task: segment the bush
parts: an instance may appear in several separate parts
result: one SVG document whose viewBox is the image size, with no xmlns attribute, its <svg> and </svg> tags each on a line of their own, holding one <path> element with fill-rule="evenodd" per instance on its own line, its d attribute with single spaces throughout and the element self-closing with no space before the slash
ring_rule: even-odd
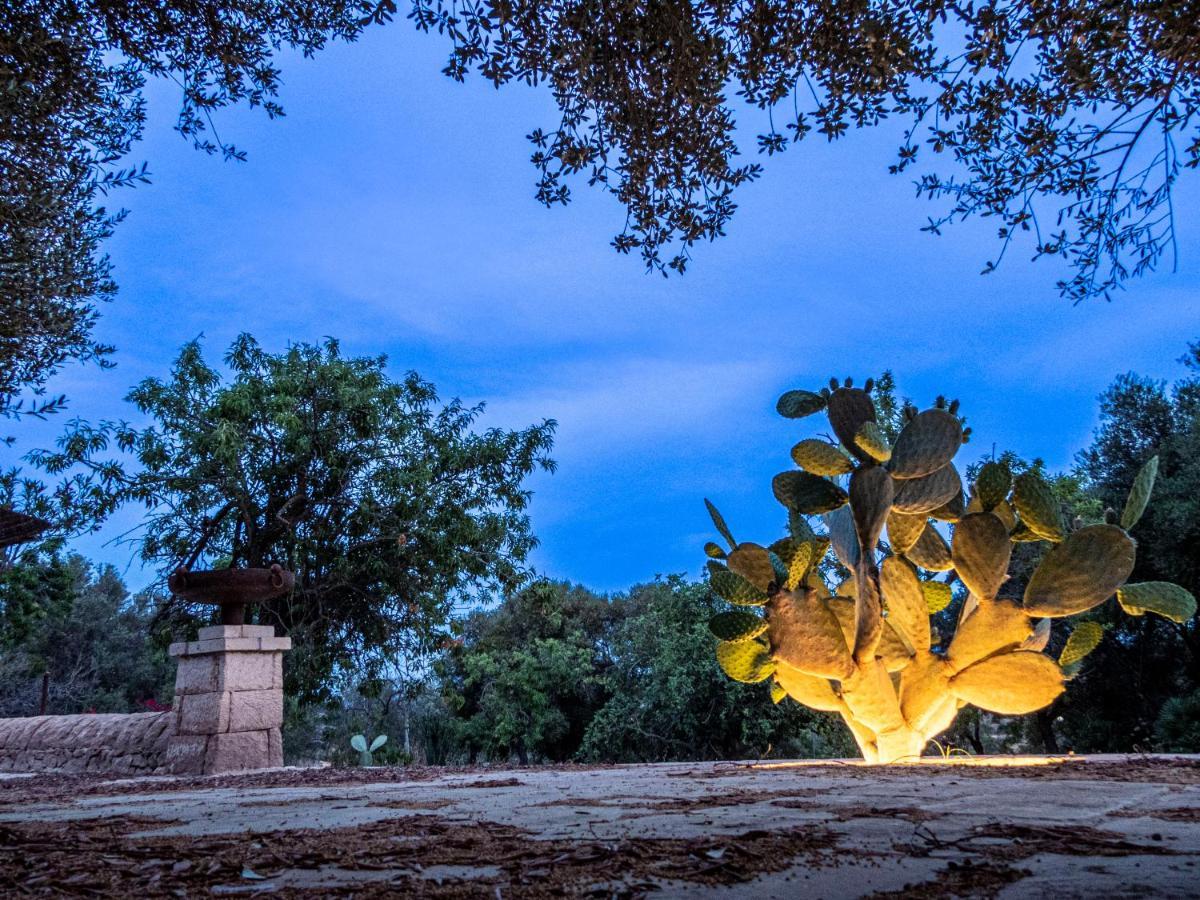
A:
<svg viewBox="0 0 1200 900">
<path fill-rule="evenodd" d="M 1188 695 L 1170 699 L 1163 706 L 1156 723 L 1155 732 L 1161 750 L 1173 752 L 1192 753 L 1200 753 L 1200 689 Z"/>
</svg>

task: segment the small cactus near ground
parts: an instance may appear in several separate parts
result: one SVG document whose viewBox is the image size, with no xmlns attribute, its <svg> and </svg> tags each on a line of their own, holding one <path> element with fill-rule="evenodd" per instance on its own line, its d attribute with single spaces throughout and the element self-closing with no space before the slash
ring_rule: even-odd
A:
<svg viewBox="0 0 1200 900">
<path fill-rule="evenodd" d="M 1095 524 L 1065 523 L 1051 489 L 1035 471 L 1015 477 L 1002 463 L 986 463 L 967 492 L 952 459 L 968 437 L 954 400 L 920 412 L 906 407 L 903 428 L 890 446 L 877 422 L 869 392 L 835 380 L 819 392 L 791 391 L 779 399 L 778 412 L 793 420 L 824 411 L 839 444 L 806 439 L 792 449 L 797 468 L 774 477 L 774 497 L 788 509 L 789 535 L 768 546 L 737 541 L 714 505 L 704 501 L 729 550 L 706 544 L 711 589 L 735 607 L 712 620 L 717 660 L 731 678 L 746 682 L 768 681 L 775 701 L 787 696 L 812 708 L 841 714 L 868 762 L 888 763 L 919 757 L 927 743 L 946 730 L 966 704 L 1002 714 L 1024 714 L 1050 705 L 1103 637 L 1103 628 L 1090 620 L 1076 624 L 1059 659 L 1046 655 L 1052 620 L 1083 614 L 1114 596 L 1130 616 L 1150 612 L 1182 623 L 1196 613 L 1196 599 L 1171 583 L 1126 584 L 1134 567 L 1136 544 L 1128 533 L 1148 505 L 1157 469 L 1157 457 L 1145 463 L 1122 513 Z M 1019 595 L 1009 587 L 1008 569 L 1015 542 L 1044 541 L 1053 545 Z M 951 634 L 931 629 L 930 617 L 947 608 L 957 588 L 964 599 Z M 832 589 L 822 579 L 821 564 L 830 550 L 849 575 Z"/>
<path fill-rule="evenodd" d="M 387 741 L 387 735 L 378 735 L 368 745 L 366 737 L 361 734 L 352 737 L 350 742 L 352 749 L 360 753 L 360 766 L 369 767 L 373 765 L 373 753 L 384 745 Z"/>
</svg>

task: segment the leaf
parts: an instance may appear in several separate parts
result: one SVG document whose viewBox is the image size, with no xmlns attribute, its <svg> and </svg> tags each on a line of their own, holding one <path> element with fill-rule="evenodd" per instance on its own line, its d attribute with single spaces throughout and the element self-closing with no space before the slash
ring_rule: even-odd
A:
<svg viewBox="0 0 1200 900">
<path fill-rule="evenodd" d="M 862 424 L 855 435 L 855 445 L 869 456 L 874 462 L 885 463 L 892 457 L 892 449 L 882 431 L 875 421 L 867 421 Z"/>
<path fill-rule="evenodd" d="M 784 687 L 779 684 L 778 680 L 773 680 L 770 686 L 770 696 L 773 703 L 777 705 L 789 695 Z"/>
<path fill-rule="evenodd" d="M 1042 538 L 1056 543 L 1063 540 L 1065 533 L 1058 501 L 1050 487 L 1038 473 L 1030 470 L 1014 478 L 1013 495 L 1013 504 L 1022 521 L 1031 530 Z"/>
<path fill-rule="evenodd" d="M 766 646 L 758 641 L 752 640 L 736 643 L 722 642 L 717 645 L 716 654 L 719 665 L 731 679 L 745 683 L 756 683 L 766 680 L 773 672 L 775 668 Z"/>
<path fill-rule="evenodd" d="M 1133 528 L 1141 518 L 1147 506 L 1151 496 L 1157 475 L 1159 463 L 1159 457 L 1155 455 L 1143 465 L 1135 478 L 1121 516 L 1120 525 L 1127 531 Z"/>
<path fill-rule="evenodd" d="M 709 620 L 709 628 L 713 635 L 720 640 L 725 642 L 736 643 L 757 638 L 767 630 L 768 624 L 765 618 L 752 613 L 740 610 L 721 612 Z"/>
<path fill-rule="evenodd" d="M 722 516 L 715 506 L 705 497 L 704 503 L 717 530 L 725 539 L 729 545 L 730 549 L 736 548 L 737 543 Z"/>
<path fill-rule="evenodd" d="M 1088 621 L 1078 623 L 1071 632 L 1058 660 L 1060 666 L 1065 669 L 1074 666 L 1080 662 L 1098 646 L 1104 635 L 1104 629 L 1099 623 Z"/>
<path fill-rule="evenodd" d="M 820 476 L 835 476 L 849 473 L 854 467 L 853 462 L 837 447 L 819 439 L 807 439 L 798 443 L 792 448 L 791 457 L 796 464 L 809 473 Z"/>
<path fill-rule="evenodd" d="M 387 743 L 388 739 L 386 735 L 380 734 L 371 743 L 368 749 L 370 752 L 374 752 Z"/>
<path fill-rule="evenodd" d="M 888 468 L 896 479 L 911 479 L 927 476 L 949 464 L 962 444 L 963 433 L 961 423 L 958 417 L 944 410 L 934 408 L 920 413 L 906 425 L 897 438 Z"/>
<path fill-rule="evenodd" d="M 713 592 L 730 603 L 737 605 L 756 606 L 765 604 L 767 600 L 767 594 L 739 575 L 725 568 L 714 568 L 711 572 L 709 585 Z"/>
<path fill-rule="evenodd" d="M 706 542 L 704 546 L 704 552 L 709 558 L 716 559 L 725 559 L 727 555 L 725 551 L 720 546 L 713 542 Z"/>
<path fill-rule="evenodd" d="M 1005 525 L 993 514 L 988 512 L 967 514 L 955 527 L 951 547 L 951 554 L 956 572 L 970 592 L 983 599 L 994 599 L 1007 576 L 1012 548 Z"/>
<path fill-rule="evenodd" d="M 1144 582 L 1125 585 L 1117 591 L 1118 601 L 1126 613 L 1136 616 L 1151 612 L 1181 624 L 1196 616 L 1197 602 L 1194 596 L 1184 588 L 1169 582 Z"/>
<path fill-rule="evenodd" d="M 952 500 L 962 489 L 960 477 L 953 464 L 949 464 L 924 477 L 901 480 L 897 482 L 894 503 L 895 510 L 906 515 L 926 515 Z"/>
<path fill-rule="evenodd" d="M 957 698 L 987 711 L 1009 715 L 1025 714 L 1046 707 L 1063 692 L 1063 674 L 1056 663 L 1040 652 L 1019 650 L 993 656 L 969 666 L 950 679 L 950 689 Z"/>
<path fill-rule="evenodd" d="M 942 582 L 929 580 L 921 583 L 928 612 L 932 615 L 939 613 L 949 605 L 953 597 L 951 585 Z"/>
<path fill-rule="evenodd" d="M 360 734 L 352 737 L 350 742 L 352 749 L 361 753 L 366 752 L 367 750 L 366 737 Z"/>
<path fill-rule="evenodd" d="M 837 509 L 845 504 L 848 498 L 846 492 L 827 479 L 804 472 L 790 471 L 777 474 L 771 483 L 775 497 L 790 510 L 807 515 L 821 514 Z"/>
<path fill-rule="evenodd" d="M 992 461 L 982 465 L 976 478 L 975 491 L 981 506 L 981 511 L 991 511 L 1006 499 L 1012 486 L 1012 476 L 1011 471 L 1005 463 Z"/>
<path fill-rule="evenodd" d="M 751 542 L 742 542 L 728 556 L 727 563 L 729 570 L 739 575 L 751 583 L 759 590 L 766 593 L 775 578 L 775 572 L 768 551 L 761 546 Z"/>
<path fill-rule="evenodd" d="M 1031 577 L 1024 595 L 1025 610 L 1029 615 L 1037 617 L 1061 617 L 1083 612 L 1105 601 L 1124 583 L 1132 572 L 1135 560 L 1135 544 L 1122 529 L 1111 525 L 1092 525 L 1076 531 L 1049 551 Z"/>
<path fill-rule="evenodd" d="M 826 408 L 826 399 L 819 394 L 801 390 L 793 390 L 784 393 L 778 400 L 776 408 L 779 414 L 786 418 L 802 418 Z"/>
</svg>

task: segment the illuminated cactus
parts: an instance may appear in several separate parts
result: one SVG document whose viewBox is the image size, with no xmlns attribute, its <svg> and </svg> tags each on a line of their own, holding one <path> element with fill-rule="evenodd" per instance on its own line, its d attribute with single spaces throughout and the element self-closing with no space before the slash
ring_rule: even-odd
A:
<svg viewBox="0 0 1200 900">
<path fill-rule="evenodd" d="M 960 708 L 969 704 L 1000 714 L 1024 714 L 1050 705 L 1104 635 L 1096 622 L 1078 623 L 1057 662 L 1045 653 L 1052 620 L 1087 612 L 1115 594 L 1127 614 L 1155 613 L 1182 623 L 1196 612 L 1196 600 L 1186 591 L 1170 583 L 1124 584 L 1134 568 L 1135 544 L 1128 532 L 1147 506 L 1157 469 L 1156 457 L 1139 473 L 1119 522 L 1067 526 L 1048 484 L 1033 471 L 1014 478 L 1003 463 L 983 464 L 967 498 L 952 459 L 968 437 L 954 403 L 939 402 L 926 411 L 905 410 L 903 428 L 891 446 L 877 423 L 869 380 L 863 390 L 835 381 L 823 392 L 791 391 L 779 398 L 778 411 L 788 419 L 825 412 L 838 443 L 804 439 L 791 451 L 798 468 L 775 476 L 772 491 L 789 512 L 789 535 L 768 546 L 736 541 L 717 509 L 706 500 L 714 524 L 731 549 L 706 544 L 711 590 L 737 608 L 712 620 L 718 662 L 729 676 L 744 683 L 770 680 L 774 698 L 788 696 L 811 708 L 841 714 L 868 763 L 917 759 L 927 743 L 950 726 Z M 1053 543 L 1020 597 L 1006 589 L 1013 544 L 1022 540 Z M 952 635 L 938 635 L 929 619 L 948 605 L 958 582 L 965 597 Z M 820 566 L 830 549 L 849 576 L 832 590 L 822 578 Z M 820 518 L 818 533 L 808 518 Z"/>
</svg>

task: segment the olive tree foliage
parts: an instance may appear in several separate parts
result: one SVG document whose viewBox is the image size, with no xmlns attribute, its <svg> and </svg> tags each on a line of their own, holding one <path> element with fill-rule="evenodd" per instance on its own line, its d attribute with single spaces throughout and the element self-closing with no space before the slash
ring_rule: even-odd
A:
<svg viewBox="0 0 1200 900">
<path fill-rule="evenodd" d="M 178 84 L 182 98 L 176 128 L 203 151 L 241 159 L 241 151 L 220 139 L 213 127 L 213 113 L 238 102 L 261 108 L 273 117 L 283 113 L 276 99 L 280 74 L 273 57 L 284 47 L 310 55 L 332 40 L 353 40 L 370 22 L 383 20 L 394 6 L 363 0 L 308 0 L 298 3 L 234 1 L 203 5 L 187 0 L 10 0 L 0 6 L 0 250 L 0 416 L 47 412 L 61 405 L 62 398 L 37 398 L 47 379 L 69 359 L 104 360 L 112 350 L 91 337 L 98 301 L 109 300 L 116 290 L 102 245 L 123 214 L 104 205 L 109 190 L 146 181 L 147 166 L 122 163 L 142 135 L 145 122 L 144 86 L 150 78 L 168 78 Z"/>
<path fill-rule="evenodd" d="M 96 523 L 124 503 L 145 506 L 144 527 L 134 535 L 143 559 L 165 574 L 178 567 L 264 566 L 277 562 L 296 573 L 295 591 L 260 606 L 257 620 L 283 628 L 296 642 L 289 669 L 293 690 L 310 699 L 324 696 L 331 673 L 353 670 L 372 678 L 399 656 L 430 651 L 442 641 L 455 598 L 468 589 L 509 589 L 525 580 L 525 559 L 536 543 L 526 512 L 530 496 L 524 480 L 537 469 L 551 470 L 552 420 L 520 430 L 472 430 L 482 406 L 467 408 L 456 400 L 438 408 L 435 387 L 412 372 L 396 383 L 386 375 L 384 358 L 346 358 L 332 339 L 320 346 L 298 344 L 279 354 L 266 353 L 249 335 L 242 335 L 225 355 L 228 379 L 204 360 L 199 343 L 184 346 L 168 378 L 143 380 L 128 397 L 151 424 L 140 428 L 127 423 L 73 424 L 55 451 L 30 454 L 33 462 L 64 479 L 46 498 L 64 511 Z"/>
<path fill-rule="evenodd" d="M 445 72 L 457 80 L 474 70 L 497 86 L 513 81 L 550 86 L 562 116 L 556 126 L 531 132 L 540 201 L 548 205 L 568 202 L 572 175 L 615 194 L 629 211 L 625 226 L 612 242 L 619 252 L 639 251 L 650 268 L 684 270 L 695 244 L 721 236 L 735 210 L 735 189 L 760 176 L 761 165 L 742 158 L 731 95 L 762 112 L 756 150 L 769 156 L 814 133 L 830 140 L 895 118 L 904 133 L 891 172 L 915 173 L 917 193 L 942 204 L 926 231 L 976 215 L 994 219 L 1001 246 L 984 271 L 993 270 L 1015 238 L 1028 236 L 1033 257 L 1064 257 L 1072 272 L 1058 287 L 1071 300 L 1108 295 L 1125 280 L 1153 268 L 1175 241 L 1171 191 L 1180 167 L 1200 163 L 1200 136 L 1194 120 L 1200 100 L 1200 49 L 1193 5 L 1182 0 L 1036 0 L 809 2 L 782 0 L 694 0 L 651 4 L 638 0 L 414 0 L 410 16 L 420 30 L 441 32 L 453 44 Z"/>
</svg>

